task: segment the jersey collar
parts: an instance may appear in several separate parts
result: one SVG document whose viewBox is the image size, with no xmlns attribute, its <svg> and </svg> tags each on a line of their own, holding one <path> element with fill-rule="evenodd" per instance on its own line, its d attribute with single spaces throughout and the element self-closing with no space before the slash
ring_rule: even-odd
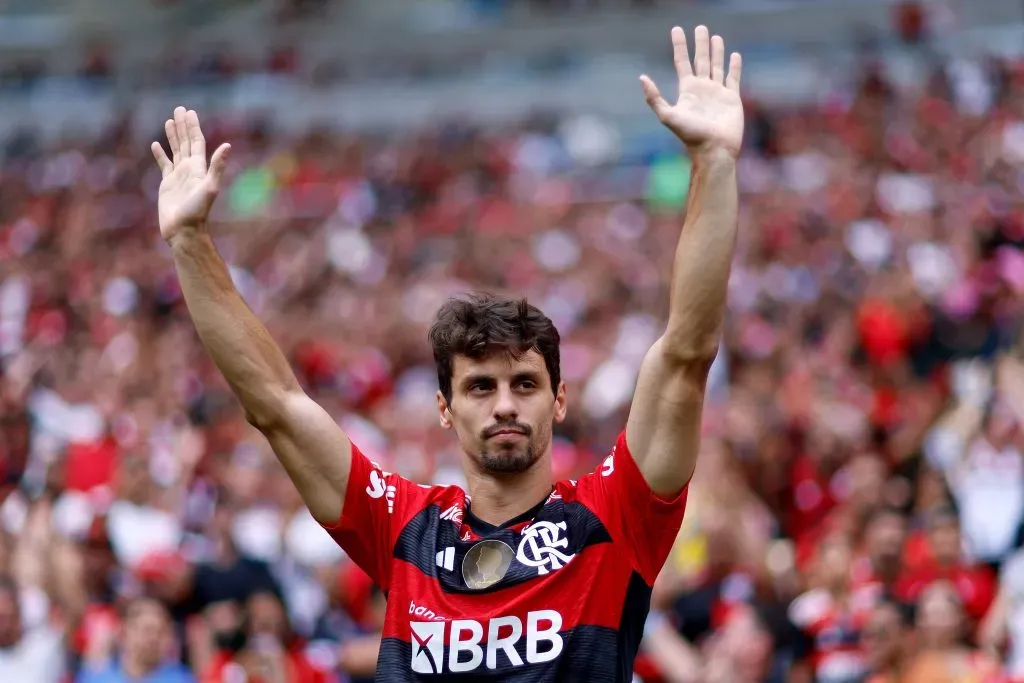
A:
<svg viewBox="0 0 1024 683">
<path fill-rule="evenodd" d="M 529 509 L 507 521 L 499 525 L 493 525 L 479 518 L 472 513 L 471 508 L 471 502 L 467 499 L 465 510 L 465 522 L 476 535 L 483 537 L 500 530 L 502 530 L 530 520 L 536 516 L 544 506 L 550 496 L 550 491 L 537 503 Z"/>
</svg>

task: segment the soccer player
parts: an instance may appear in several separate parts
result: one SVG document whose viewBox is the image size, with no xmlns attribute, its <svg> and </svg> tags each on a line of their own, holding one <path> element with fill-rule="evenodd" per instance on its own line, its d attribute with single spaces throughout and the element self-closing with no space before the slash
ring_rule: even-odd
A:
<svg viewBox="0 0 1024 683">
<path fill-rule="evenodd" d="M 388 605 L 377 670 L 379 680 L 408 681 L 446 678 L 546 681 L 629 681 L 654 582 L 679 529 L 698 448 L 704 387 L 719 342 L 737 223 L 736 163 L 743 133 L 739 54 L 732 54 L 726 67 L 724 40 L 697 27 L 692 63 L 682 29 L 671 30 L 680 98 L 670 105 L 648 77 L 640 76 L 646 99 L 660 121 L 684 142 L 694 164 L 688 208 L 675 257 L 666 330 L 642 363 L 628 420 L 612 451 L 595 471 L 575 481 L 551 481 L 552 426 L 566 417 L 567 395 L 559 374 L 559 336 L 548 317 L 527 302 L 477 295 L 444 304 L 430 332 L 440 385 L 437 397 L 439 423 L 459 440 L 468 488 L 419 486 L 370 462 L 331 417 L 304 393 L 280 350 L 237 292 L 207 230 L 207 217 L 223 177 L 229 145 L 216 149 L 207 168 L 205 142 L 196 113 L 179 107 L 165 126 L 171 158 L 157 142 L 151 148 L 163 175 L 158 198 L 160 232 L 170 246 L 190 314 L 204 345 L 241 402 L 249 421 L 265 435 L 314 516 L 387 594 Z"/>
</svg>

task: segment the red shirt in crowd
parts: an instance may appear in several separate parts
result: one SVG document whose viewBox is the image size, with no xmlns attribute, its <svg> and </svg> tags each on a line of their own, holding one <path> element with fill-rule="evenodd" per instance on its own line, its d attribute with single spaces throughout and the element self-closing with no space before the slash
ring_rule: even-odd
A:
<svg viewBox="0 0 1024 683">
<path fill-rule="evenodd" d="M 242 679 L 247 683 L 267 683 L 264 679 L 253 677 L 242 678 L 246 673 L 243 667 L 236 661 L 236 657 L 230 653 L 221 651 L 217 653 L 204 674 L 200 679 L 201 683 L 234 683 Z M 293 648 L 286 651 L 285 672 L 285 683 L 329 683 L 330 680 L 325 672 L 314 667 L 300 650 Z"/>
<path fill-rule="evenodd" d="M 941 566 L 934 562 L 924 564 L 917 569 L 907 572 L 896 581 L 893 587 L 894 595 L 900 600 L 910 603 L 915 602 L 927 586 L 937 581 L 949 581 L 955 588 L 968 615 L 976 621 L 985 616 L 995 596 L 996 581 L 990 569 L 984 566 L 974 566 L 963 563 L 947 566 Z"/>
</svg>

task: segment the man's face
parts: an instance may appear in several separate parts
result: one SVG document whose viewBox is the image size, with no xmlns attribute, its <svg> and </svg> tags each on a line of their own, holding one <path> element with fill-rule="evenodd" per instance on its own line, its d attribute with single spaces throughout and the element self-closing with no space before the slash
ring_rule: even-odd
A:
<svg viewBox="0 0 1024 683">
<path fill-rule="evenodd" d="M 890 514 L 886 513 L 875 517 L 870 524 L 866 532 L 866 543 L 869 555 L 877 571 L 899 566 L 905 535 L 905 520 L 899 515 L 894 513 Z"/>
<path fill-rule="evenodd" d="M 162 661 L 168 642 L 170 624 L 165 610 L 155 602 L 147 600 L 138 602 L 130 608 L 126 616 L 123 639 L 126 654 L 137 663 L 149 668 L 156 667 Z"/>
<path fill-rule="evenodd" d="M 553 423 L 564 420 L 566 407 L 564 382 L 553 392 L 543 357 L 532 349 L 517 359 L 507 354 L 498 354 L 477 360 L 461 356 L 454 357 L 452 372 L 452 399 L 450 405 L 439 391 L 437 399 L 442 427 L 455 430 L 463 450 L 482 471 L 493 473 L 519 473 L 527 470 L 550 449 Z"/>
<path fill-rule="evenodd" d="M 961 538 L 958 520 L 953 515 L 946 515 L 934 521 L 929 533 L 929 538 L 932 551 L 935 558 L 941 565 L 955 564 L 961 557 Z"/>
<path fill-rule="evenodd" d="M 247 604 L 249 615 L 251 635 L 273 636 L 279 640 L 283 640 L 287 634 L 288 628 L 287 616 L 279 600 L 271 594 L 259 593 L 251 597 Z"/>
<path fill-rule="evenodd" d="M 872 611 L 867 624 L 862 632 L 862 638 L 867 658 L 871 667 L 878 672 L 894 664 L 899 657 L 902 644 L 903 629 L 900 616 L 893 605 L 884 603 Z"/>
</svg>

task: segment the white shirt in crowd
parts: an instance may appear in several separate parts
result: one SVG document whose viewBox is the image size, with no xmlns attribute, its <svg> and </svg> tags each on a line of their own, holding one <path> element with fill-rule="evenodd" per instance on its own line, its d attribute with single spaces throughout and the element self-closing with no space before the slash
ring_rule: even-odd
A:
<svg viewBox="0 0 1024 683">
<path fill-rule="evenodd" d="M 36 683 L 60 683 L 65 672 L 64 665 L 63 637 L 61 632 L 46 625 L 30 630 L 15 647 L 0 650 L 0 681 L 22 681 Z"/>
</svg>

